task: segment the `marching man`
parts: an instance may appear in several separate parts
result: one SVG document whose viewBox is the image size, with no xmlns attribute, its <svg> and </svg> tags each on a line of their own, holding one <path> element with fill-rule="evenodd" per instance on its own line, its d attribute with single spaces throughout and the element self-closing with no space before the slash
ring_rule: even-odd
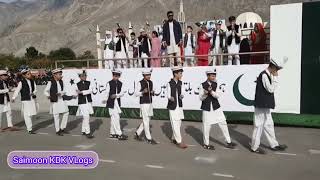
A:
<svg viewBox="0 0 320 180">
<path fill-rule="evenodd" d="M 49 99 L 51 103 L 50 106 L 50 114 L 53 114 L 56 133 L 59 136 L 63 136 L 63 133 L 67 134 L 69 133 L 65 131 L 69 114 L 69 111 L 67 103 L 65 101 L 67 97 L 65 94 L 63 81 L 62 80 L 62 71 L 59 67 L 58 69 L 54 69 L 52 72 L 53 76 L 53 80 L 49 81 L 44 91 L 44 95 Z M 62 114 L 62 120 L 60 124 L 60 121 L 60 114 Z"/>
<path fill-rule="evenodd" d="M 184 117 L 182 100 L 184 97 L 183 90 L 184 90 L 183 86 L 183 82 L 181 81 L 183 70 L 182 68 L 178 67 L 173 67 L 172 69 L 173 73 L 173 77 L 167 85 L 168 103 L 167 107 L 169 110 L 170 121 L 171 123 L 173 133 L 173 137 L 172 142 L 178 146 L 178 147 L 183 149 L 188 148 L 186 144 L 182 143 L 181 132 L 180 133 L 181 126 L 181 122 Z"/>
<path fill-rule="evenodd" d="M 278 75 L 278 71 L 283 68 L 283 65 L 289 60 L 285 57 L 283 60 L 282 65 L 278 64 L 271 58 L 270 63 L 267 69 L 261 72 L 257 79 L 255 98 L 254 121 L 254 128 L 253 132 L 252 137 L 251 151 L 255 153 L 262 154 L 266 153 L 259 147 L 260 143 L 260 139 L 263 131 L 273 151 L 283 151 L 288 147 L 285 145 L 280 145 L 276 139 L 274 128 L 274 124 L 271 113 L 271 109 L 275 109 L 275 102 L 274 93 L 278 83 L 277 79 Z"/>
<path fill-rule="evenodd" d="M 12 102 L 14 102 L 20 92 L 21 94 L 21 100 L 22 106 L 21 111 L 23 114 L 28 133 L 31 134 L 35 134 L 32 130 L 32 116 L 36 115 L 37 113 L 37 109 L 38 109 L 36 101 L 36 93 L 37 91 L 36 84 L 32 79 L 32 75 L 29 68 L 27 67 L 26 67 L 21 70 L 22 77 L 23 77 L 21 81 L 19 82 L 17 87 L 14 92 L 12 99 Z"/>
<path fill-rule="evenodd" d="M 159 144 L 153 139 L 152 139 L 149 126 L 150 120 L 153 115 L 152 96 L 154 95 L 153 86 L 153 82 L 149 79 L 151 79 L 151 76 L 152 70 L 145 70 L 141 73 L 143 74 L 143 79 L 136 84 L 136 89 L 135 95 L 140 98 L 140 118 L 141 116 L 143 121 L 140 125 L 135 133 L 135 134 L 134 138 L 139 141 L 141 141 L 141 137 L 140 136 L 143 131 L 145 132 L 146 140 L 147 138 L 147 143 L 155 145 L 155 144 Z"/>
<path fill-rule="evenodd" d="M 91 95 L 92 91 L 90 84 L 90 81 L 87 81 L 87 74 L 85 70 L 83 70 L 79 75 L 80 80 L 77 84 L 78 102 L 78 109 L 76 115 L 79 116 L 83 116 L 82 127 L 82 135 L 84 135 L 89 139 L 94 138 L 90 131 L 90 114 L 92 114 L 94 113 L 92 105 L 92 99 Z"/>
<path fill-rule="evenodd" d="M 3 113 L 6 113 L 7 122 L 7 126 L 9 130 L 12 130 L 13 125 L 12 122 L 12 113 L 10 103 L 9 92 L 10 90 L 7 83 L 8 75 L 7 71 L 5 70 L 0 70 L 0 129 L 1 127 L 2 117 Z"/>
<path fill-rule="evenodd" d="M 121 75 L 121 71 L 116 70 L 112 70 L 112 80 L 108 82 L 106 90 L 107 98 L 106 104 L 109 111 L 111 121 L 110 128 L 110 138 L 116 138 L 119 140 L 127 140 L 128 138 L 127 136 L 122 133 L 120 123 L 120 115 L 122 112 L 120 106 L 121 108 L 121 102 L 120 98 L 124 96 L 125 91 L 122 91 L 122 83 L 119 79 Z"/>
<path fill-rule="evenodd" d="M 209 142 L 210 133 L 211 125 L 215 124 L 219 124 L 218 125 L 221 130 L 227 144 L 226 147 L 231 149 L 235 147 L 236 145 L 235 143 L 231 142 L 231 139 L 229 133 L 225 115 L 224 114 L 221 108 L 218 100 L 219 96 L 217 84 L 216 79 L 216 71 L 215 69 L 212 71 L 208 71 L 206 72 L 207 78 L 207 80 L 200 85 L 199 94 L 200 99 L 202 102 L 201 107 L 202 111 L 203 127 L 203 134 L 204 144 L 203 146 L 205 149 L 214 150 L 214 146 L 210 145 Z"/>
</svg>

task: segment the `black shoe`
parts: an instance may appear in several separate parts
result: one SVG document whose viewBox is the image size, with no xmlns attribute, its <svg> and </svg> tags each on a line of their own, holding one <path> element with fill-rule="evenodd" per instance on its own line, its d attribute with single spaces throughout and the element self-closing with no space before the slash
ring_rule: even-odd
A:
<svg viewBox="0 0 320 180">
<path fill-rule="evenodd" d="M 91 134 L 86 134 L 85 136 L 89 139 L 91 139 L 95 137 Z"/>
<path fill-rule="evenodd" d="M 61 136 L 63 136 L 63 134 L 61 130 L 60 129 L 57 133 L 56 131 L 56 135 Z"/>
<path fill-rule="evenodd" d="M 253 153 L 260 154 L 264 155 L 262 154 L 266 154 L 266 153 L 263 149 L 259 148 L 258 149 L 254 151 L 255 150 L 250 149 L 250 151 Z"/>
<path fill-rule="evenodd" d="M 172 138 L 171 142 L 176 145 L 178 145 L 177 141 L 173 139 Z"/>
<path fill-rule="evenodd" d="M 31 130 L 32 131 L 28 131 L 28 134 L 37 134 L 35 132 Z"/>
<path fill-rule="evenodd" d="M 109 138 L 118 138 L 120 136 L 115 134 L 110 134 Z"/>
<path fill-rule="evenodd" d="M 82 132 L 82 135 L 86 135 L 86 133 L 84 132 Z"/>
<path fill-rule="evenodd" d="M 237 144 L 236 144 L 232 142 L 226 144 L 226 148 L 233 149 L 234 149 Z"/>
<path fill-rule="evenodd" d="M 141 137 L 136 133 L 138 132 L 135 132 L 134 139 L 138 141 L 142 141 Z"/>
<path fill-rule="evenodd" d="M 127 140 L 128 138 L 129 137 L 123 134 L 119 136 L 118 135 L 118 140 Z"/>
<path fill-rule="evenodd" d="M 150 144 L 154 145 L 158 144 L 154 139 L 148 140 L 147 138 L 147 143 Z"/>
<path fill-rule="evenodd" d="M 210 145 L 203 145 L 203 148 L 209 150 L 215 150 L 214 146 Z"/>
<path fill-rule="evenodd" d="M 279 145 L 273 148 L 271 148 L 271 150 L 276 151 L 284 151 L 288 148 L 287 147 L 286 145 Z"/>
<path fill-rule="evenodd" d="M 65 134 L 69 134 L 71 133 L 65 130 L 66 129 L 61 129 L 60 131 Z"/>
</svg>

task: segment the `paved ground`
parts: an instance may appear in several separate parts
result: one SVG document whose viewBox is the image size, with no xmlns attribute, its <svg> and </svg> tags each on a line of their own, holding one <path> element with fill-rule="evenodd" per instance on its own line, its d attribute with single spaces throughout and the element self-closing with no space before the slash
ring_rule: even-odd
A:
<svg viewBox="0 0 320 180">
<path fill-rule="evenodd" d="M 153 146 L 142 142 L 135 142 L 132 137 L 135 129 L 141 120 L 126 119 L 121 121 L 124 132 L 130 136 L 129 141 L 116 141 L 108 138 L 110 120 L 106 118 L 91 118 L 91 125 L 96 138 L 89 140 L 84 137 L 80 136 L 81 119 L 70 115 L 68 128 L 72 134 L 59 137 L 54 134 L 53 118 L 46 113 L 47 105 L 42 103 L 41 112 L 34 120 L 34 128 L 38 134 L 34 135 L 27 135 L 25 131 L 7 132 L 0 133 L 0 180 L 53 180 L 57 179 L 76 180 L 103 180 L 107 179 L 118 180 L 166 179 L 170 180 L 177 179 L 189 180 L 200 179 L 218 179 L 267 180 L 271 179 L 278 180 L 299 180 L 304 179 L 308 180 L 319 179 L 320 175 L 319 169 L 320 165 L 320 129 L 313 129 L 282 127 L 277 127 L 276 131 L 279 141 L 288 145 L 287 151 L 280 153 L 276 153 L 266 148 L 268 155 L 258 155 L 250 153 L 248 149 L 252 127 L 247 125 L 229 125 L 231 136 L 238 145 L 236 150 L 225 149 L 222 136 L 219 129 L 213 127 L 211 135 L 213 145 L 217 146 L 215 151 L 204 150 L 200 145 L 202 142 L 201 123 L 193 122 L 184 122 L 182 129 L 183 137 L 186 143 L 191 146 L 185 150 L 178 149 L 170 143 L 171 129 L 168 121 L 152 121 L 152 136 L 161 143 Z M 93 150 L 99 154 L 100 160 L 98 167 L 90 170 L 15 170 L 8 167 L 6 160 L 8 153 L 13 150 Z M 19 112 L 15 111 L 14 115 L 15 123 L 18 127 L 25 128 Z M 19 110 L 17 103 L 13 108 Z M 266 140 L 262 143 L 267 145 Z"/>
</svg>

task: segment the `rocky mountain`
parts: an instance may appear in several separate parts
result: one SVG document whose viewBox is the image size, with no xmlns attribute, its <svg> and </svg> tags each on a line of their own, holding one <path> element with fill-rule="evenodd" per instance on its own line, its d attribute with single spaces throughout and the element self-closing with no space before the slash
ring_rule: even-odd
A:
<svg viewBox="0 0 320 180">
<path fill-rule="evenodd" d="M 127 26 L 128 22 L 131 21 L 135 30 L 139 29 L 146 20 L 152 25 L 161 24 L 162 20 L 166 18 L 166 12 L 172 9 L 177 15 L 179 8 L 180 0 L 41 0 L 25 1 L 19 0 L 12 3 L 0 3 L 0 53 L 13 53 L 17 55 L 23 55 L 26 47 L 34 46 L 41 52 L 47 53 L 51 50 L 63 47 L 71 47 L 78 55 L 86 50 L 96 51 L 95 38 L 95 28 L 98 23 L 103 33 L 107 28 L 111 29 L 115 28 L 117 23 Z M 258 13 L 264 21 L 269 21 L 269 17 L 270 5 L 287 3 L 302 2 L 298 0 L 184 0 L 184 9 L 186 16 L 186 21 L 192 23 L 201 20 L 209 20 L 215 18 L 228 18 L 231 14 L 236 16 L 241 13 L 249 11 Z"/>
</svg>

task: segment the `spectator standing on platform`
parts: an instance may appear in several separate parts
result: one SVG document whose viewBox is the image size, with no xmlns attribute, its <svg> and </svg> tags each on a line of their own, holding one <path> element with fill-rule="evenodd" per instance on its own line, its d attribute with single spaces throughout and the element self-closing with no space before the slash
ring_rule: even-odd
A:
<svg viewBox="0 0 320 180">
<path fill-rule="evenodd" d="M 151 46 L 152 44 L 151 53 L 151 58 L 152 58 L 150 63 L 151 65 L 151 67 L 161 67 L 161 59 L 159 58 L 160 54 L 161 46 L 161 42 L 158 36 L 158 33 L 155 31 L 153 31 L 151 37 L 152 35 L 151 40 Z"/>
<path fill-rule="evenodd" d="M 241 38 L 240 30 L 240 26 L 236 24 L 236 19 L 234 16 L 230 16 L 232 17 L 229 17 L 229 21 L 230 25 L 228 26 L 227 27 L 228 30 L 226 34 L 227 38 L 227 43 L 228 53 L 231 54 L 238 54 L 240 49 L 240 36 Z M 240 56 L 238 55 L 229 55 L 228 58 L 228 65 L 237 64 L 235 65 L 240 65 Z M 234 63 L 233 61 L 234 58 Z"/>
<path fill-rule="evenodd" d="M 193 28 L 190 26 L 188 26 L 187 29 L 187 33 L 185 33 L 184 38 L 184 55 L 187 56 L 194 56 L 195 49 L 196 45 L 196 40 L 195 35 L 191 32 L 193 32 Z M 196 58 L 192 57 L 185 57 L 184 67 L 185 66 L 194 66 L 195 63 L 194 60 Z"/>
<path fill-rule="evenodd" d="M 128 45 L 129 43 L 122 28 L 118 28 L 117 31 L 117 35 L 114 40 L 116 44 L 115 45 L 116 52 L 115 53 L 115 58 L 119 60 L 116 60 L 117 68 L 121 68 L 122 64 L 123 66 L 123 68 L 127 68 L 128 49 Z"/>
<path fill-rule="evenodd" d="M 198 47 L 196 54 L 197 55 L 203 55 L 205 56 L 198 57 L 198 66 L 208 66 L 208 56 L 210 49 L 210 41 L 211 35 L 208 31 L 206 27 L 206 23 L 202 23 L 201 28 L 198 32 L 198 37 L 197 41 Z"/>
<path fill-rule="evenodd" d="M 138 38 L 140 46 L 139 47 L 139 51 L 141 54 L 141 61 L 138 62 L 140 63 L 139 66 L 142 67 L 147 68 L 149 63 L 149 59 L 146 59 L 150 57 L 151 47 L 151 42 L 144 28 L 143 27 L 140 31 L 141 34 Z"/>
<path fill-rule="evenodd" d="M 216 23 L 215 27 L 217 28 L 212 31 L 212 44 L 211 49 L 212 49 L 211 53 L 214 54 L 219 54 L 223 53 L 223 52 L 225 48 L 225 33 L 221 28 L 222 21 L 220 20 Z M 223 65 L 223 58 L 222 58 L 219 56 L 213 56 L 212 58 L 213 62 L 212 64 L 213 66 L 218 65 Z"/>
<path fill-rule="evenodd" d="M 138 41 L 136 37 L 136 35 L 133 31 L 130 35 L 129 47 L 129 51 L 128 52 L 129 58 L 138 58 Z M 136 59 L 137 60 L 132 60 L 128 61 L 130 62 L 130 68 L 136 67 L 137 69 L 138 65 L 138 60 Z"/>
</svg>

